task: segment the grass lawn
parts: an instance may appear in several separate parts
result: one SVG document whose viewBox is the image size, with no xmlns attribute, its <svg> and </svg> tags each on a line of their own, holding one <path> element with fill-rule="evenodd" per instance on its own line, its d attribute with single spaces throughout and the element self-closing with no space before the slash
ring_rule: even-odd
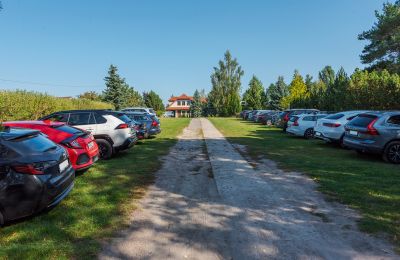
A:
<svg viewBox="0 0 400 260">
<path fill-rule="evenodd" d="M 126 223 L 128 213 L 134 208 L 134 199 L 138 198 L 143 195 L 146 186 L 153 181 L 155 171 L 160 167 L 159 158 L 167 153 L 169 149 L 176 141 L 176 137 L 189 122 L 189 119 L 161 119 L 162 133 L 154 139 L 143 141 L 128 152 L 122 152 L 113 159 L 106 161 L 100 161 L 85 174 L 77 177 L 73 191 L 63 202 L 51 211 L 12 225 L 0 228 L 0 258 L 17 259 L 41 259 L 45 258 L 56 259 L 74 258 L 81 259 L 94 258 L 101 247 L 101 241 L 109 237 L 117 230 L 123 228 Z"/>
<path fill-rule="evenodd" d="M 352 151 L 342 149 L 334 145 L 330 145 L 318 140 L 307 140 L 282 133 L 281 129 L 271 128 L 233 118 L 210 118 L 213 123 L 231 142 L 248 146 L 249 155 L 255 158 L 260 155 L 264 155 L 268 158 L 277 161 L 281 168 L 299 171 L 306 173 L 320 184 L 320 190 L 332 198 L 349 205 L 359 210 L 363 217 L 359 224 L 362 230 L 373 233 L 385 232 L 396 245 L 400 249 L 400 166 L 384 163 L 379 156 L 362 156 Z"/>
</svg>

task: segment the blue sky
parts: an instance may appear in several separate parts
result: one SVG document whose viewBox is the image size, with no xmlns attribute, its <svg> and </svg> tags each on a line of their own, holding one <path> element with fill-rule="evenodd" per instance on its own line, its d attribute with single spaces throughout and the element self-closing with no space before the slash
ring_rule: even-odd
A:
<svg viewBox="0 0 400 260">
<path fill-rule="evenodd" d="M 45 92 L 58 96 L 75 96 L 85 91 L 94 90 L 100 92 L 104 89 L 104 77 L 110 64 L 117 65 L 121 74 L 131 86 L 140 91 L 154 90 L 166 101 L 171 94 L 193 93 L 195 89 L 211 90 L 210 74 L 227 49 L 237 58 L 245 72 L 241 86 L 245 89 L 253 73 L 267 86 L 281 75 L 289 82 L 296 68 L 303 74 L 316 75 L 324 65 L 332 65 L 336 70 L 342 65 L 349 74 L 357 67 L 363 67 L 358 58 L 365 43 L 357 40 L 357 34 L 370 28 L 375 21 L 374 10 L 381 8 L 384 1 L 372 0 L 300 0 L 218 1 L 204 0 L 200 1 L 180 0 L 158 1 L 62 0 L 2 0 L 3 9 L 0 13 L 0 79 L 44 83 L 46 85 L 24 84 L 0 80 L 0 89 L 25 89 Z"/>
</svg>

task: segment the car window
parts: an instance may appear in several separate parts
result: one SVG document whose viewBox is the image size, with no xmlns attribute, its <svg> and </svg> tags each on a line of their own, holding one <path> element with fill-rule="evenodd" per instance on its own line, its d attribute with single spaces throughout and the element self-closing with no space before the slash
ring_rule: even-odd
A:
<svg viewBox="0 0 400 260">
<path fill-rule="evenodd" d="M 105 118 L 101 115 L 97 113 L 94 113 L 94 118 L 97 124 L 103 124 L 107 122 L 106 118 Z"/>
<path fill-rule="evenodd" d="M 323 119 L 321 118 L 326 118 L 326 115 L 318 115 L 316 118 L 316 120 Z"/>
<path fill-rule="evenodd" d="M 303 118 L 303 121 L 315 121 L 315 117 L 313 116 L 307 116 Z"/>
<path fill-rule="evenodd" d="M 387 122 L 391 124 L 400 125 L 400 115 L 395 115 L 397 116 L 393 116 L 389 118 Z"/>
<path fill-rule="evenodd" d="M 326 119 L 331 119 L 336 120 L 341 118 L 345 115 L 343 114 L 342 114 L 338 113 L 340 114 L 335 114 L 327 116 Z"/>
<path fill-rule="evenodd" d="M 68 122 L 68 120 L 69 114 L 67 113 L 63 113 L 61 114 L 56 114 L 50 117 L 46 118 L 46 120 L 48 120 L 58 122 L 66 122 L 64 123 Z"/>
<path fill-rule="evenodd" d="M 58 125 L 60 126 L 55 126 L 54 128 L 61 131 L 72 134 L 75 134 L 82 133 L 82 130 L 66 125 Z"/>
<path fill-rule="evenodd" d="M 47 138 L 41 134 L 37 134 L 39 135 L 33 135 L 26 138 L 22 138 L 11 141 L 19 144 L 21 145 L 13 145 L 13 148 L 24 153 L 35 152 L 44 152 L 48 150 L 52 149 L 56 147 L 55 143 L 54 143 Z"/>
<path fill-rule="evenodd" d="M 360 127 L 364 127 L 368 126 L 371 122 L 377 118 L 378 117 L 374 115 L 362 114 L 356 117 L 351 121 L 348 123 L 351 125 Z"/>
<path fill-rule="evenodd" d="M 295 116 L 292 116 L 289 121 L 291 122 L 295 122 L 299 117 Z"/>
<path fill-rule="evenodd" d="M 69 119 L 68 123 L 71 125 L 85 125 L 89 124 L 90 114 L 92 113 L 71 113 Z"/>
</svg>

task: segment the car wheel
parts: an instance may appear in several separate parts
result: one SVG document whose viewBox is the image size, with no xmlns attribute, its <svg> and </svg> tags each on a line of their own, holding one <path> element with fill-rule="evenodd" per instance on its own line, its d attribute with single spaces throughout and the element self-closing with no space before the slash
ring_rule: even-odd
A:
<svg viewBox="0 0 400 260">
<path fill-rule="evenodd" d="M 96 141 L 98 145 L 99 149 L 99 154 L 101 159 L 105 159 L 106 160 L 111 158 L 113 154 L 113 148 L 112 146 L 107 140 L 103 139 L 97 139 Z"/>
<path fill-rule="evenodd" d="M 306 130 L 304 134 L 304 136 L 306 139 L 310 139 L 314 136 L 314 132 L 312 128 L 310 128 Z"/>
<path fill-rule="evenodd" d="M 396 164 L 400 164 L 400 141 L 392 141 L 394 142 L 390 142 L 386 147 L 383 154 L 383 159 L 387 162 L 393 163 Z"/>
</svg>

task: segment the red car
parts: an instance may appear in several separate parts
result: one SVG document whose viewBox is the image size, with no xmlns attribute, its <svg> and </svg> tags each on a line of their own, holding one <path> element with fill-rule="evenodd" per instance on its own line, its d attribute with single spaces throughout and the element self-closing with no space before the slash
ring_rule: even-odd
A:
<svg viewBox="0 0 400 260">
<path fill-rule="evenodd" d="M 94 162 L 98 160 L 99 156 L 99 151 L 98 146 L 92 135 L 79 129 L 66 125 L 60 122 L 54 122 L 47 120 L 45 121 L 22 121 L 6 122 L 2 125 L 15 128 L 26 128 L 38 130 L 45 134 L 52 141 L 63 146 L 68 151 L 71 164 L 73 168 L 77 171 L 85 170 L 92 166 Z"/>
</svg>

